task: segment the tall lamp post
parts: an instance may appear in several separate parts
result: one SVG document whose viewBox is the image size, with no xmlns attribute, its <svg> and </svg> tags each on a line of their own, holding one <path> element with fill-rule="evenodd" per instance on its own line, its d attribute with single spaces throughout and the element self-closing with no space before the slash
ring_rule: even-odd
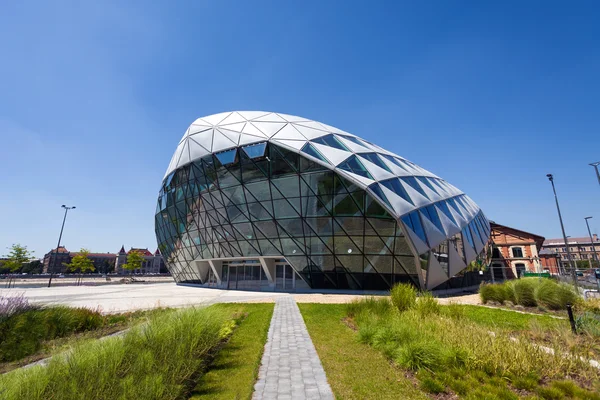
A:
<svg viewBox="0 0 600 400">
<path fill-rule="evenodd" d="M 600 164 L 600 162 L 593 162 L 595 163 L 590 163 L 589 165 L 594 167 L 595 169 L 596 174 L 598 181 L 599 185 L 600 183 L 600 172 L 598 168 L 598 167 Z"/>
<path fill-rule="evenodd" d="M 48 285 L 48 287 L 50 287 L 52 282 L 55 264 L 56 264 L 56 260 L 59 250 L 63 232 L 64 227 L 68 211 L 71 209 L 75 209 L 77 207 L 73 206 L 68 206 L 62 205 L 61 207 L 65 209 L 65 211 L 57 246 L 56 251 L 54 255 L 52 264 L 50 266 L 50 275 Z"/>
<path fill-rule="evenodd" d="M 565 231 L 559 205 L 552 174 L 546 174 L 552 186 L 556 204 L 558 214 L 562 232 L 563 236 L 564 242 L 566 246 L 568 261 L 571 266 L 572 274 L 573 278 L 573 282 L 576 289 L 578 288 L 576 269 L 574 265 Z"/>
</svg>

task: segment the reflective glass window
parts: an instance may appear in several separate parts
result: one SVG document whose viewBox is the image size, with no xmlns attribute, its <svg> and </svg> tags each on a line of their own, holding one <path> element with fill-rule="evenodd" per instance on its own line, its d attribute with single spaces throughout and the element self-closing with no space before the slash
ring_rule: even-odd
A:
<svg viewBox="0 0 600 400">
<path fill-rule="evenodd" d="M 384 194 L 378 183 L 375 183 L 371 185 L 370 184 L 369 188 L 375 195 L 391 208 L 393 208 Z"/>
<path fill-rule="evenodd" d="M 463 235 L 469 243 L 473 249 L 475 247 L 473 237 L 472 239 L 471 233 L 467 225 L 462 231 Z"/>
<path fill-rule="evenodd" d="M 234 163 L 236 160 L 237 149 L 231 149 L 233 150 L 228 150 L 220 153 L 216 153 L 215 155 L 222 165 L 226 165 Z"/>
<path fill-rule="evenodd" d="M 339 168 L 343 170 L 348 171 L 367 178 L 374 179 L 369 172 L 355 155 L 353 155 L 343 162 L 337 166 Z"/>
<path fill-rule="evenodd" d="M 402 217 L 402 221 L 425 243 L 427 243 L 427 241 L 425 233 L 420 220 L 418 211 L 414 211 Z"/>
<path fill-rule="evenodd" d="M 421 183 L 426 186 L 430 189 L 435 193 L 439 195 L 438 191 L 435 189 L 429 178 L 420 176 L 416 177 L 416 179 Z"/>
<path fill-rule="evenodd" d="M 437 213 L 434 206 L 430 205 L 423 208 L 421 208 L 421 210 L 427 217 L 440 231 L 440 232 L 444 233 L 445 231 Z"/>
<path fill-rule="evenodd" d="M 398 159 L 387 154 L 380 154 L 380 156 L 386 159 L 402 169 L 408 172 L 406 168 L 402 165 Z"/>
<path fill-rule="evenodd" d="M 390 214 L 381 206 L 377 200 L 368 194 L 365 194 L 365 215 L 369 217 L 392 218 Z"/>
<path fill-rule="evenodd" d="M 365 144 L 359 139 L 353 136 L 341 135 L 337 135 L 343 138 L 361 146 L 365 147 Z"/>
<path fill-rule="evenodd" d="M 429 199 L 422 187 L 419 184 L 415 178 L 416 177 L 402 177 L 401 180 L 409 185 L 414 189 L 424 196 L 425 198 Z"/>
<path fill-rule="evenodd" d="M 325 162 L 328 162 L 325 157 L 323 157 L 319 151 L 313 147 L 310 143 L 306 143 L 301 149 L 301 151 L 313 157 Z"/>
<path fill-rule="evenodd" d="M 334 135 L 330 134 L 319 138 L 313 139 L 310 141 L 312 142 L 325 145 L 342 150 L 349 151 Z"/>
<path fill-rule="evenodd" d="M 456 224 L 458 224 L 457 223 L 454 217 L 449 209 L 447 204 L 446 201 L 441 201 L 434 204 L 450 219 L 450 220 Z"/>
<path fill-rule="evenodd" d="M 398 178 L 388 179 L 389 180 L 381 181 L 380 183 L 390 190 L 395 193 L 403 199 L 410 203 L 412 206 L 414 203 L 400 182 Z"/>
<path fill-rule="evenodd" d="M 391 172 L 391 171 L 387 165 L 380 158 L 378 154 L 376 153 L 360 153 L 359 156 L 388 171 Z"/>
<path fill-rule="evenodd" d="M 266 142 L 254 144 L 251 145 L 242 147 L 242 150 L 247 154 L 249 158 L 256 158 L 264 156 L 266 148 Z"/>
</svg>

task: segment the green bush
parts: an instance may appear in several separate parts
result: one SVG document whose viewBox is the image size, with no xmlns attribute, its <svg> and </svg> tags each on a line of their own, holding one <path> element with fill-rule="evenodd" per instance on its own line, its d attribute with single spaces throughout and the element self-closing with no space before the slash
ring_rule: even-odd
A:
<svg viewBox="0 0 600 400">
<path fill-rule="evenodd" d="M 578 294 L 577 294 L 572 286 L 568 284 L 564 283 L 558 283 L 558 294 L 560 301 L 561 305 L 561 309 L 565 309 L 568 304 L 575 306 L 582 301 Z"/>
<path fill-rule="evenodd" d="M 440 367 L 443 359 L 442 348 L 440 344 L 433 341 L 421 340 L 417 340 L 406 344 L 405 346 L 400 347 L 395 356 L 395 361 L 400 365 L 411 370 L 416 371 L 424 369 L 430 371 Z"/>
<path fill-rule="evenodd" d="M 434 394 L 443 393 L 446 389 L 444 385 L 433 377 L 431 376 L 427 376 L 422 379 L 421 378 L 420 387 L 425 391 Z"/>
<path fill-rule="evenodd" d="M 401 283 L 396 285 L 392 288 L 390 292 L 392 304 L 401 312 L 403 312 L 414 307 L 416 303 L 417 293 L 417 289 L 411 284 L 405 283 Z"/>
<path fill-rule="evenodd" d="M 355 300 L 351 302 L 346 304 L 346 312 L 348 316 L 352 318 L 356 317 L 362 313 L 372 314 L 379 317 L 384 317 L 393 310 L 393 306 L 388 299 L 384 297 L 380 298 L 372 297 L 367 297 L 359 300 Z"/>
<path fill-rule="evenodd" d="M 231 319 L 223 312 L 210 307 L 201 309 L 193 308 L 152 317 L 147 323 L 131 329 L 123 336 L 80 345 L 67 355 L 53 357 L 47 366 L 16 370 L 0 377 L 1 399 L 16 399 L 88 399 L 92 400 L 109 399 L 172 399 L 182 398 L 193 376 L 198 373 L 218 344 L 224 339 L 222 335 L 229 330 Z"/>
<path fill-rule="evenodd" d="M 515 298 L 516 304 L 518 304 L 527 307 L 535 307 L 537 304 L 535 297 L 535 282 L 536 278 L 522 278 L 517 280 L 512 283 L 512 287 L 514 291 Z"/>
<path fill-rule="evenodd" d="M 441 307 L 437 300 L 430 292 L 425 292 L 419 297 L 415 305 L 415 309 L 420 316 L 425 317 L 431 315 L 439 315 L 441 312 Z"/>
<path fill-rule="evenodd" d="M 563 308 L 563 307 L 559 293 L 559 285 L 550 280 L 545 279 L 538 283 L 534 293 L 536 300 L 538 304 L 553 310 L 557 310 Z"/>
<path fill-rule="evenodd" d="M 491 284 L 481 283 L 479 290 L 480 297 L 483 303 L 485 304 L 491 301 L 497 302 L 501 304 L 508 300 L 506 291 L 506 287 L 502 284 Z"/>
<path fill-rule="evenodd" d="M 96 329 L 103 325 L 104 319 L 100 313 L 83 308 L 72 308 L 61 306 L 50 307 L 30 310 L 20 313 L 14 314 L 0 322 L 0 361 L 11 361 L 21 359 L 38 351 L 44 341 L 66 336 L 75 333 Z"/>
</svg>

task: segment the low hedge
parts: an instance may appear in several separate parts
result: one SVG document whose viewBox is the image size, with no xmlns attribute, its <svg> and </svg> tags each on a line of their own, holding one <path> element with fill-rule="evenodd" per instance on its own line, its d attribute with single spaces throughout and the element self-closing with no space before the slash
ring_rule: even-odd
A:
<svg viewBox="0 0 600 400">
<path fill-rule="evenodd" d="M 496 284 L 481 284 L 479 293 L 483 304 L 493 301 L 502 304 L 509 301 L 513 303 L 527 307 L 543 306 L 553 310 L 565 309 L 568 304 L 576 304 L 580 301 L 579 297 L 572 287 L 563 283 L 558 283 L 554 280 L 534 278 L 520 278 L 522 279 Z"/>
</svg>

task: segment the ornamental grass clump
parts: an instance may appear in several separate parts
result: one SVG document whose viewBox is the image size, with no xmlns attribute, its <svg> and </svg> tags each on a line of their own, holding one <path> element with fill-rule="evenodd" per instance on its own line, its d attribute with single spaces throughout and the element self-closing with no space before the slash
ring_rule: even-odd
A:
<svg viewBox="0 0 600 400">
<path fill-rule="evenodd" d="M 401 283 L 396 285 L 392 288 L 390 292 L 391 298 L 392 303 L 397 310 L 401 312 L 407 311 L 415 306 L 417 297 L 417 290 L 414 285 L 406 283 Z"/>
<path fill-rule="evenodd" d="M 536 278 L 522 278 L 517 280 L 512 283 L 512 287 L 514 292 L 515 300 L 516 304 L 526 307 L 533 307 L 537 306 L 537 303 L 535 295 L 535 284 Z"/>
<path fill-rule="evenodd" d="M 502 304 L 507 300 L 506 287 L 502 284 L 491 284 L 481 283 L 479 290 L 480 297 L 483 303 L 485 304 L 491 301 L 496 302 Z"/>
<path fill-rule="evenodd" d="M 513 337 L 505 332 L 491 332 L 489 327 L 478 324 L 460 316 L 456 317 L 454 311 L 446 312 L 444 305 L 441 312 L 424 311 L 417 305 L 403 312 L 390 313 L 384 318 L 379 317 L 359 302 L 354 305 L 355 315 L 352 320 L 357 324 L 360 340 L 372 346 L 398 366 L 416 372 L 416 377 L 426 386 L 432 386 L 430 381 L 424 382 L 426 376 L 433 377 L 446 387 L 457 388 L 462 396 L 476 395 L 478 381 L 486 385 L 497 386 L 499 399 L 512 393 L 506 382 L 519 377 L 538 377 L 528 384 L 532 389 L 543 383 L 567 377 L 578 382 L 592 382 L 600 380 L 600 371 L 578 355 L 567 354 L 567 348 L 558 341 L 552 344 L 553 355 L 533 343 L 527 335 Z M 441 390 L 441 386 L 426 391 L 435 393 Z M 522 296 L 522 287 L 515 292 Z M 454 381 L 463 382 L 453 386 Z M 525 290 L 531 289 L 526 285 Z"/>
<path fill-rule="evenodd" d="M 437 315 L 441 313 L 441 306 L 435 298 L 430 292 L 424 292 L 419 297 L 414 307 L 417 313 L 424 317 L 431 315 Z"/>
<path fill-rule="evenodd" d="M 231 318 L 222 311 L 209 308 L 192 308 L 166 314 L 160 314 L 150 318 L 148 322 L 133 328 L 122 336 L 76 346 L 70 353 L 54 357 L 46 367 L 35 367 L 13 371 L 0 377 L 0 399 L 91 399 L 175 399 L 184 397 L 194 380 L 220 343 L 231 331 Z"/>
<path fill-rule="evenodd" d="M 99 312 L 83 308 L 73 308 L 62 306 L 54 306 L 42 308 L 22 308 L 18 311 L 14 311 L 7 317 L 0 320 L 0 361 L 14 361 L 35 353 L 41 348 L 44 341 L 67 336 L 74 333 L 97 329 L 103 325 L 104 319 Z"/>
</svg>

